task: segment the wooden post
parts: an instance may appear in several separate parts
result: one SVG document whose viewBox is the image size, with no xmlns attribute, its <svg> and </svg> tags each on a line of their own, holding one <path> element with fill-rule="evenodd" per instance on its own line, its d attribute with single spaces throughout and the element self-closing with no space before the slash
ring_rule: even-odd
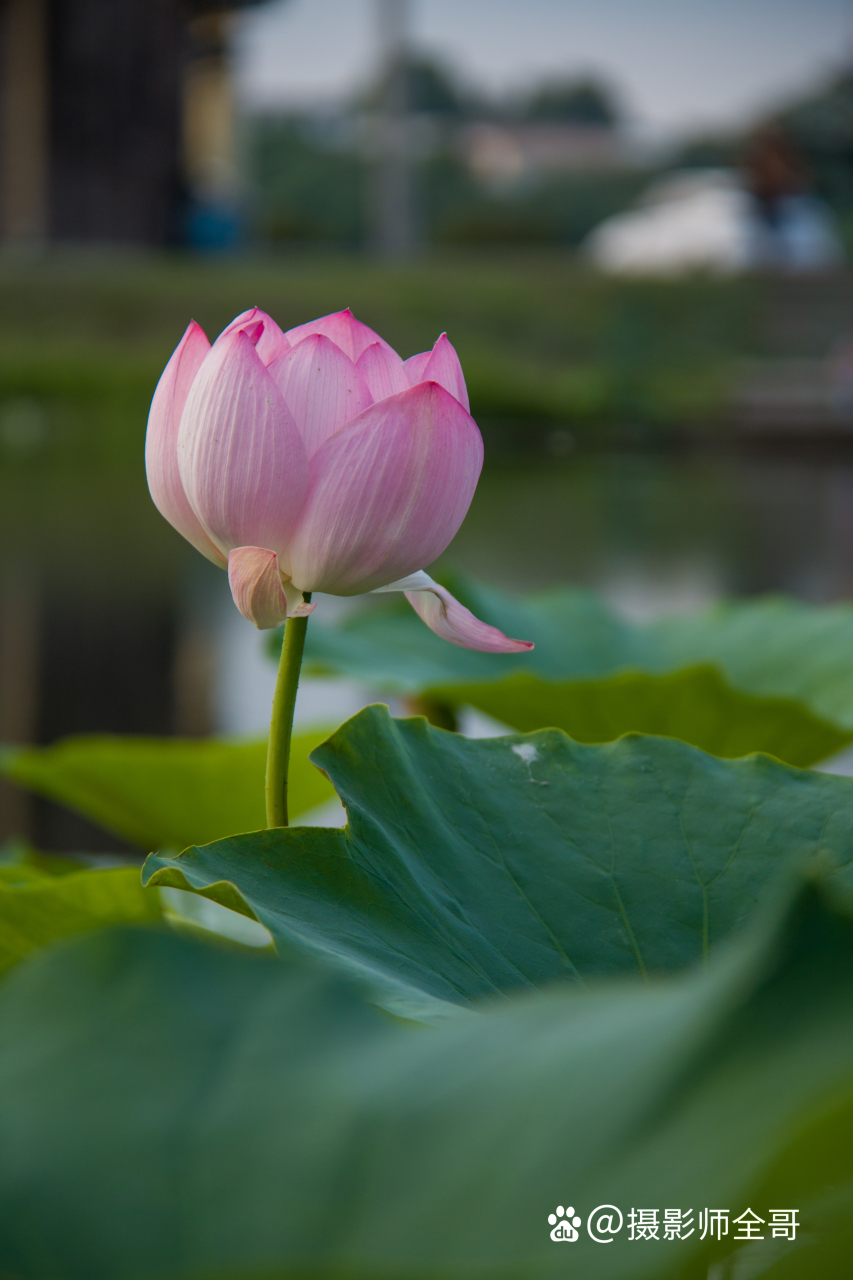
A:
<svg viewBox="0 0 853 1280">
<path fill-rule="evenodd" d="M 11 243 L 39 243 L 47 234 L 48 124 L 47 22 L 46 0 L 4 0 L 0 9 L 0 210 L 0 236 Z"/>
</svg>

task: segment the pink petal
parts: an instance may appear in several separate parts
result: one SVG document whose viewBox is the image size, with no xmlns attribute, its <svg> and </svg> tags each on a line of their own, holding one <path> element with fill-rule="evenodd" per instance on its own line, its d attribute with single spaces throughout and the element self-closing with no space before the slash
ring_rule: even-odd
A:
<svg viewBox="0 0 853 1280">
<path fill-rule="evenodd" d="M 410 385 L 414 385 L 422 381 L 422 374 L 424 369 L 432 354 L 431 351 L 416 354 L 408 358 L 404 363 L 404 369 Z"/>
<path fill-rule="evenodd" d="M 211 346 L 201 327 L 193 321 L 188 327 L 159 380 L 152 402 L 148 420 L 145 448 L 146 471 L 152 499 L 160 512 L 179 533 L 208 558 L 224 567 L 225 559 L 209 539 L 189 503 L 179 475 L 177 455 L 177 437 L 181 415 L 192 383 Z"/>
<path fill-rule="evenodd" d="M 524 652 L 534 649 L 534 643 L 507 638 L 500 630 L 479 620 L 444 588 L 435 582 L 427 588 L 405 591 L 406 598 L 428 627 L 442 638 L 460 647 L 491 653 L 513 653 Z"/>
<path fill-rule="evenodd" d="M 364 377 L 375 402 L 408 389 L 410 383 L 402 360 L 396 352 L 376 341 L 366 348 L 358 358 L 357 367 Z"/>
<path fill-rule="evenodd" d="M 186 496 L 208 535 L 225 554 L 235 547 L 260 546 L 274 550 L 285 567 L 287 544 L 304 499 L 307 482 L 307 460 L 301 437 L 279 390 L 245 334 L 237 329 L 214 345 L 196 377 L 186 403 L 178 434 L 178 464 Z"/>
<path fill-rule="evenodd" d="M 316 606 L 303 601 L 290 608 L 281 580 L 276 553 L 267 549 L 256 547 L 239 547 L 231 550 L 228 557 L 228 577 L 233 599 L 240 612 L 260 630 L 273 628 L 285 621 L 288 616 L 307 616 Z"/>
<path fill-rule="evenodd" d="M 285 335 L 293 347 L 307 336 L 319 333 L 327 337 L 355 362 L 366 348 L 376 341 L 383 347 L 389 346 L 383 339 L 366 325 L 356 320 L 348 308 L 343 311 L 319 318 L 290 330 Z"/>
<path fill-rule="evenodd" d="M 446 334 L 442 334 L 436 342 L 417 380 L 419 382 L 436 381 L 454 396 L 468 412 L 470 406 L 466 385 L 457 353 L 447 338 Z M 413 361 L 419 358 L 413 356 Z"/>
<path fill-rule="evenodd" d="M 227 335 L 237 330 L 246 332 L 254 344 L 263 363 L 267 366 L 290 349 L 290 344 L 281 329 L 271 317 L 256 306 L 237 316 L 222 332 L 216 340 L 218 342 Z M 259 322 L 264 327 L 258 328 Z"/>
<path fill-rule="evenodd" d="M 305 339 L 269 367 L 269 371 L 282 393 L 302 436 L 309 460 L 323 442 L 373 403 L 373 398 L 363 376 L 352 361 L 332 341 L 320 334 L 315 334 Z"/>
<path fill-rule="evenodd" d="M 377 403 L 323 444 L 310 462 L 308 495 L 291 543 L 289 573 L 298 588 L 347 595 L 367 591 L 403 576 L 434 560 L 446 547 L 458 529 L 470 505 L 482 465 L 483 445 L 477 426 L 454 398 L 435 383 L 425 383 Z"/>
</svg>

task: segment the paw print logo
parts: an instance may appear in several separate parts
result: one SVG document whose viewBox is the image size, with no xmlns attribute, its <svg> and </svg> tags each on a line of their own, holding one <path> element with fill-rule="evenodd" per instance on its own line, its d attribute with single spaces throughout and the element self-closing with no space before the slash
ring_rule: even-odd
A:
<svg viewBox="0 0 853 1280">
<path fill-rule="evenodd" d="M 578 1228 L 581 1224 L 581 1218 L 575 1215 L 575 1209 L 570 1206 L 564 1209 L 563 1206 L 558 1206 L 555 1212 L 548 1215 L 548 1222 L 553 1228 L 549 1235 L 553 1242 L 573 1242 L 578 1240 Z"/>
</svg>

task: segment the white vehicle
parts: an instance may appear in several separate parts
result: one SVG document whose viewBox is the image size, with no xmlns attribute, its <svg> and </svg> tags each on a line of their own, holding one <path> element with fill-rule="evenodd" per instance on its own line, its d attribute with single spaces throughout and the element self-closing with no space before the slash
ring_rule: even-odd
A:
<svg viewBox="0 0 853 1280">
<path fill-rule="evenodd" d="M 842 253 L 829 211 L 819 199 L 807 194 L 784 195 L 776 203 L 772 220 L 763 216 L 758 205 L 735 170 L 709 169 L 677 172 L 653 184 L 639 200 L 637 208 L 607 219 L 588 236 L 583 249 L 598 267 L 613 274 L 674 275 L 700 270 L 731 274 L 762 266 L 794 271 L 821 269 L 841 261 Z"/>
</svg>

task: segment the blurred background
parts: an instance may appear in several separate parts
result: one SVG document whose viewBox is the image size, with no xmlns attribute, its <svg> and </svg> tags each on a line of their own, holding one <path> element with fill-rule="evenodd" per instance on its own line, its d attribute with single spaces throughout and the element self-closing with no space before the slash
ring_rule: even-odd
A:
<svg viewBox="0 0 853 1280">
<path fill-rule="evenodd" d="M 721 596 L 780 590 L 821 602 L 853 595 L 853 6 L 849 0 L 362 0 L 269 0 L 241 5 L 204 0 L 0 0 L 0 741 L 45 743 L 74 732 L 263 735 L 275 676 L 260 637 L 234 610 L 225 579 L 164 523 L 147 496 L 142 459 L 146 412 L 159 373 L 192 316 L 213 336 L 238 312 L 257 303 L 285 328 L 348 305 L 407 357 L 447 330 L 461 357 L 486 447 L 486 468 L 470 513 L 444 562 L 514 591 L 574 582 L 595 587 L 633 619 L 703 605 Z M 0 783 L 0 838 L 24 837 L 47 849 L 113 850 L 117 841 L 57 807 Z M 344 682 L 306 681 L 299 720 L 336 724 L 370 698 Z M 322 600 L 316 617 L 332 619 L 340 602 Z"/>
</svg>

